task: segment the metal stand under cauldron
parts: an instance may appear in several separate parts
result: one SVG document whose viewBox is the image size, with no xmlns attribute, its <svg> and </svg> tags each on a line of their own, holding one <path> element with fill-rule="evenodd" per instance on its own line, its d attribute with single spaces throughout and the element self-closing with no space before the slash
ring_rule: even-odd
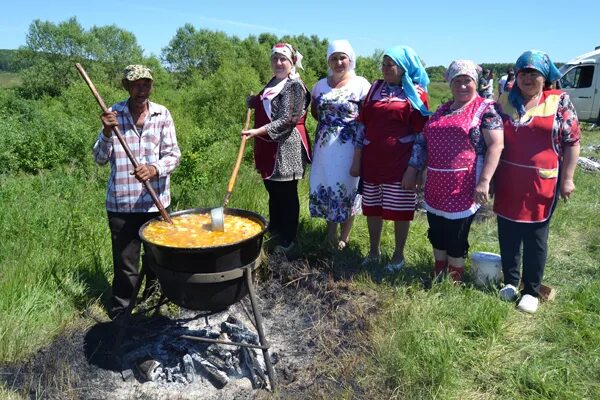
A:
<svg viewBox="0 0 600 400">
<path fill-rule="evenodd" d="M 275 392 L 276 386 L 275 374 L 268 351 L 270 347 L 264 333 L 262 318 L 258 306 L 251 272 L 259 265 L 262 239 L 268 223 L 261 215 L 246 210 L 226 209 L 227 214 L 240 215 L 258 221 L 264 229 L 254 237 L 232 245 L 198 249 L 179 249 L 160 246 L 147 241 L 142 232 L 149 222 L 140 227 L 140 237 L 152 253 L 156 262 L 152 267 L 160 283 L 162 295 L 157 307 L 163 304 L 163 297 L 183 308 L 206 311 L 221 311 L 249 295 L 256 329 L 259 337 L 260 345 L 246 343 L 222 341 L 208 338 L 184 335 L 180 338 L 197 341 L 261 349 L 263 354 L 271 389 Z M 119 328 L 115 344 L 116 353 L 121 357 L 121 347 L 143 279 L 143 274 L 140 270 L 140 276 L 128 307 L 118 323 Z M 208 209 L 196 209 L 178 212 L 170 215 L 206 212 Z"/>
</svg>

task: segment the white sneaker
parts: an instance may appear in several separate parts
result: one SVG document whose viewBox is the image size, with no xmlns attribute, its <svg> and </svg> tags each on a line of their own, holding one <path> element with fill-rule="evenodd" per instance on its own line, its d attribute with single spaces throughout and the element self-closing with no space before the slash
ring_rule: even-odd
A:
<svg viewBox="0 0 600 400">
<path fill-rule="evenodd" d="M 507 301 L 514 301 L 517 297 L 517 288 L 510 284 L 506 284 L 499 292 L 499 296 L 502 300 Z"/>
<path fill-rule="evenodd" d="M 525 294 L 521 299 L 517 307 L 520 311 L 526 312 L 532 314 L 536 312 L 538 307 L 539 301 L 539 299 L 535 297 L 528 294 Z"/>
</svg>

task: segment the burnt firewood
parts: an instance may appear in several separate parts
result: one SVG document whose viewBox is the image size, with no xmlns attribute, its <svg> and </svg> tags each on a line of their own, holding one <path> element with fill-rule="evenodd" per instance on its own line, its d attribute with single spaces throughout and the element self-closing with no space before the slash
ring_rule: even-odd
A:
<svg viewBox="0 0 600 400">
<path fill-rule="evenodd" d="M 218 389 L 222 389 L 230 381 L 227 375 L 205 359 L 195 352 L 192 356 L 196 370 L 204 374 L 211 383 Z"/>
<path fill-rule="evenodd" d="M 222 330 L 227 333 L 230 338 L 234 341 L 242 343 L 246 343 L 258 345 L 259 343 L 259 339 L 257 334 L 243 327 L 238 326 L 238 325 L 226 322 L 223 322 L 221 325 Z"/>
<path fill-rule="evenodd" d="M 137 367 L 142 377 L 148 381 L 155 381 L 159 378 L 162 373 L 162 367 L 160 362 L 149 357 L 145 357 L 140 359 L 136 362 Z"/>
<path fill-rule="evenodd" d="M 249 377 L 252 383 L 253 389 L 263 388 L 267 387 L 265 374 L 257 360 L 253 350 L 249 348 L 242 347 L 240 353 L 241 362 L 248 372 L 250 376 Z"/>
<path fill-rule="evenodd" d="M 192 357 L 189 355 L 191 354 L 187 354 L 183 356 L 183 363 L 185 374 L 186 380 L 190 383 L 194 382 L 195 372 L 194 363 Z"/>
</svg>

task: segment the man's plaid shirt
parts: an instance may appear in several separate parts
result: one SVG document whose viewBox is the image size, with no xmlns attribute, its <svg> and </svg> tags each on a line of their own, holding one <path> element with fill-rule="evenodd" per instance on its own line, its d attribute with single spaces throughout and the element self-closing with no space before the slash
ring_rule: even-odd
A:
<svg viewBox="0 0 600 400">
<path fill-rule="evenodd" d="M 140 164 L 148 164 L 156 167 L 158 171 L 158 177 L 153 178 L 149 181 L 166 208 L 170 203 L 170 173 L 176 168 L 180 161 L 181 153 L 177 143 L 174 122 L 168 110 L 163 106 L 149 101 L 149 112 L 141 132 L 137 131 L 126 100 L 111 106 L 110 111 L 117 111 L 117 118 L 121 132 L 135 157 Z M 113 133 L 112 138 L 106 138 L 101 131 L 93 148 L 94 159 L 98 164 L 103 165 L 109 162 L 111 169 L 106 198 L 106 210 L 114 212 L 149 212 L 158 211 L 145 187 L 131 174 L 133 167 L 120 142 Z"/>
</svg>

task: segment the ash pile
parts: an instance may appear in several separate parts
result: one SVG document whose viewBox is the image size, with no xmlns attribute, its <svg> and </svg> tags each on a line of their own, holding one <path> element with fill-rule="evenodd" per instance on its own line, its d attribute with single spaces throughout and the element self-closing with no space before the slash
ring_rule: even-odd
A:
<svg viewBox="0 0 600 400">
<path fill-rule="evenodd" d="M 269 383 L 258 334 L 248 328 L 249 320 L 245 322 L 228 311 L 207 315 L 190 316 L 191 311 L 183 311 L 186 315 L 156 332 L 151 340 L 136 338 L 131 342 L 123 345 L 121 378 L 126 381 L 136 380 L 145 386 L 150 385 L 156 389 L 209 390 L 221 390 L 231 385 L 237 391 L 241 389 L 269 389 Z M 194 338 L 202 338 L 214 341 L 233 342 L 249 345 L 245 346 L 217 343 L 210 343 L 194 340 Z M 277 361 L 278 356 L 274 355 L 273 363 Z"/>
</svg>

